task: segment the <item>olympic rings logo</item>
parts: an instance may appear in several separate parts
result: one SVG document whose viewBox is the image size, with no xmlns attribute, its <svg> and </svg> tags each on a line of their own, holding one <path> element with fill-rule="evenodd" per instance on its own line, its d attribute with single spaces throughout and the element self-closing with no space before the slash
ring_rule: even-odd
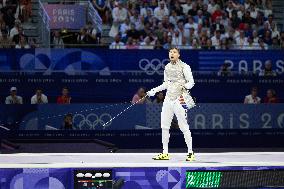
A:
<svg viewBox="0 0 284 189">
<path fill-rule="evenodd" d="M 146 58 L 139 60 L 139 68 L 144 71 L 145 71 L 147 75 L 154 75 L 156 73 L 160 75 L 163 75 L 164 70 L 165 66 L 165 64 L 169 62 L 169 59 L 165 59 L 161 60 L 157 59 L 151 59 L 153 60 L 145 59 Z"/>
<path fill-rule="evenodd" d="M 102 126 L 103 128 L 104 129 L 109 126 L 111 125 L 112 121 L 110 121 L 113 118 L 112 117 L 110 114 L 104 113 L 100 115 L 94 114 L 95 113 L 91 113 L 86 116 L 82 114 L 75 114 L 73 117 L 73 122 L 76 126 L 80 128 L 80 130 L 82 130 L 84 129 L 82 128 L 87 126 L 87 129 L 91 129 L 95 130 L 96 126 Z M 111 122 L 107 123 L 109 124 L 105 124 L 109 121 Z"/>
</svg>

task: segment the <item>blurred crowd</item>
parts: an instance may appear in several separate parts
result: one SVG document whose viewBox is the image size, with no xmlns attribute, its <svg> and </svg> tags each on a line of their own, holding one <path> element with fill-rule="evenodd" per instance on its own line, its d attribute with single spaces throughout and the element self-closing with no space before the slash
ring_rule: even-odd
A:
<svg viewBox="0 0 284 189">
<path fill-rule="evenodd" d="M 30 19 L 32 11 L 32 7 L 31 0 L 1 0 L 0 3 L 0 48 L 21 48 L 25 49 L 29 48 L 33 48 L 37 47 L 36 44 L 35 40 L 33 39 L 28 40 L 27 36 L 24 33 L 22 23 L 31 21 L 30 20 Z"/>
<path fill-rule="evenodd" d="M 94 3 L 105 24 L 111 24 L 111 28 L 109 34 L 114 40 L 109 47 L 111 49 L 168 49 L 172 46 L 179 46 L 180 49 L 275 49 L 284 48 L 284 33 L 281 28 L 277 28 L 277 24 L 272 13 L 272 0 L 164 0 L 160 1 L 156 0 L 127 1 L 93 0 Z"/>
</svg>

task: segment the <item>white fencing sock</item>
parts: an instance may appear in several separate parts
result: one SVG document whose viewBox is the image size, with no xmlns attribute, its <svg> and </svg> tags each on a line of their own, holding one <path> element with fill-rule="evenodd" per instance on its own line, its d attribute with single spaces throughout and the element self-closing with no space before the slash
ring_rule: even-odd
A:
<svg viewBox="0 0 284 189">
<path fill-rule="evenodd" d="M 162 139 L 163 149 L 163 153 L 166 154 L 168 153 L 168 146 L 170 135 L 169 133 L 169 129 L 162 129 Z"/>
<path fill-rule="evenodd" d="M 185 141 L 187 145 L 188 151 L 188 153 L 192 153 L 193 152 L 192 149 L 192 139 L 190 130 L 185 130 L 187 131 L 183 131 Z"/>
</svg>

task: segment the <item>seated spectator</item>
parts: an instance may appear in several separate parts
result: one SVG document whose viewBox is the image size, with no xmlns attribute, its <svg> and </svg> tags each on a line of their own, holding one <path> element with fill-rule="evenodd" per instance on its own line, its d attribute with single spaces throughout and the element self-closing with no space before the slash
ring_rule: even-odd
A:
<svg viewBox="0 0 284 189">
<path fill-rule="evenodd" d="M 248 50 L 256 50 L 260 49 L 260 47 L 258 43 L 254 42 L 252 37 L 248 37 L 246 45 L 243 49 Z"/>
<path fill-rule="evenodd" d="M 271 89 L 268 89 L 267 91 L 267 95 L 264 99 L 264 103 L 279 103 L 279 99 L 277 97 L 275 90 Z"/>
<path fill-rule="evenodd" d="M 48 101 L 47 96 L 43 94 L 41 89 L 37 89 L 36 92 L 37 93 L 33 96 L 32 96 L 31 100 L 31 104 L 44 104 L 48 103 Z"/>
<path fill-rule="evenodd" d="M 224 63 L 221 67 L 218 73 L 216 74 L 219 76 L 232 76 L 232 73 L 229 67 L 229 64 L 228 63 Z"/>
<path fill-rule="evenodd" d="M 53 34 L 52 43 L 53 48 L 64 48 L 64 44 L 63 40 L 59 31 L 55 31 Z"/>
<path fill-rule="evenodd" d="M 10 48 L 14 47 L 15 43 L 13 43 L 13 42 L 8 36 L 8 32 L 7 30 L 3 30 L 2 33 L 2 37 L 0 39 L 0 48 Z"/>
<path fill-rule="evenodd" d="M 20 43 L 16 44 L 15 48 L 20 49 L 29 49 L 30 47 L 30 45 L 28 44 L 26 39 L 25 36 L 20 36 L 19 42 Z"/>
<path fill-rule="evenodd" d="M 212 46 L 212 42 L 211 39 L 207 39 L 206 42 L 206 44 L 203 48 L 203 49 L 208 50 L 215 50 L 215 48 L 216 47 Z"/>
<path fill-rule="evenodd" d="M 212 38 L 211 36 L 212 45 L 216 48 L 214 49 L 220 49 L 221 47 L 221 41 L 224 37 L 224 35 L 222 35 L 220 30 L 216 30 L 215 34 Z"/>
<path fill-rule="evenodd" d="M 164 1 L 160 1 L 159 4 L 159 6 L 154 9 L 154 15 L 157 19 L 161 21 L 164 16 L 169 16 L 169 11 L 167 7 L 166 6 Z"/>
<path fill-rule="evenodd" d="M 73 130 L 73 115 L 69 113 L 70 114 L 66 114 L 64 117 L 64 119 L 63 124 L 61 129 L 64 130 Z"/>
<path fill-rule="evenodd" d="M 131 24 L 129 19 L 127 18 L 120 26 L 119 32 L 120 32 L 122 38 L 126 38 L 127 36 L 127 31 L 131 29 Z"/>
<path fill-rule="evenodd" d="M 23 100 L 21 96 L 17 96 L 17 88 L 15 87 L 11 87 L 10 92 L 10 94 L 7 98 L 6 96 L 5 104 L 23 104 Z"/>
<path fill-rule="evenodd" d="M 257 96 L 258 93 L 258 89 L 255 87 L 254 86 L 251 90 L 251 94 L 246 96 L 244 100 L 244 104 L 260 104 L 261 100 L 261 98 Z"/>
<path fill-rule="evenodd" d="M 133 96 L 132 101 L 133 104 L 136 103 L 138 104 L 151 103 L 151 102 L 148 97 L 144 98 L 146 95 L 146 89 L 144 87 L 140 87 L 135 95 Z"/>
<path fill-rule="evenodd" d="M 124 43 L 120 41 L 120 35 L 118 35 L 120 34 L 116 35 L 114 43 L 113 41 L 109 47 L 109 49 L 125 49 L 125 44 Z"/>
<path fill-rule="evenodd" d="M 267 60 L 265 63 L 264 70 L 262 70 L 259 74 L 259 76 L 274 76 L 278 75 L 276 73 L 272 68 L 272 62 L 271 60 Z"/>
<path fill-rule="evenodd" d="M 130 31 L 129 29 L 126 33 L 128 38 L 137 39 L 139 39 L 140 35 L 140 32 L 139 31 L 135 29 L 135 24 L 131 24 L 130 27 Z"/>
<path fill-rule="evenodd" d="M 110 19 L 110 13 L 108 5 L 109 4 L 109 0 L 92 0 L 94 6 L 97 10 L 99 14 L 102 19 L 103 23 L 109 23 Z"/>
<path fill-rule="evenodd" d="M 150 40 L 152 39 L 148 36 L 144 39 L 144 41 L 140 43 L 139 48 L 140 49 L 154 49 L 155 41 L 154 39 Z"/>
<path fill-rule="evenodd" d="M 245 33 L 244 30 L 240 30 L 240 36 L 236 38 L 236 45 L 238 49 L 245 49 L 247 45 L 247 37 L 245 37 Z"/>
<path fill-rule="evenodd" d="M 187 15 L 189 10 L 192 9 L 192 0 L 187 0 L 186 3 L 181 5 L 182 10 L 184 15 Z M 178 3 L 179 5 L 181 4 L 179 3 Z"/>
<path fill-rule="evenodd" d="M 80 32 L 77 37 L 77 43 L 80 44 L 87 44 L 91 43 L 91 41 L 90 37 L 87 33 L 87 29 L 85 28 L 81 28 Z"/>
<path fill-rule="evenodd" d="M 261 50 L 267 50 L 268 49 L 268 45 L 265 43 L 264 42 L 262 38 L 259 38 L 259 45 Z"/>
<path fill-rule="evenodd" d="M 26 39 L 27 37 L 28 36 L 24 35 L 24 31 L 22 26 L 21 25 L 18 29 L 17 35 L 16 33 L 12 38 L 12 40 L 15 44 L 19 44 L 20 38 L 20 36 L 24 36 Z"/>
<path fill-rule="evenodd" d="M 272 46 L 271 44 L 270 49 L 275 49 L 273 50 L 277 49 L 280 49 L 280 46 L 279 41 L 275 36 L 272 40 Z"/>
<path fill-rule="evenodd" d="M 134 38 L 129 37 L 126 44 L 126 49 L 139 49 L 138 42 L 137 44 L 137 39 L 132 39 Z"/>
<path fill-rule="evenodd" d="M 113 7 L 112 13 L 113 23 L 110 31 L 109 34 L 110 37 L 114 37 L 118 34 L 119 30 L 119 26 L 125 21 L 128 15 L 128 12 L 126 8 L 124 8 L 123 3 L 122 1 L 119 1 L 115 3 L 116 7 L 114 9 Z"/>
<path fill-rule="evenodd" d="M 16 20 L 15 23 L 14 27 L 10 30 L 10 37 L 12 40 L 14 36 L 18 34 L 19 34 L 19 30 L 22 29 L 23 29 L 21 25 L 21 21 L 20 20 Z"/>
<path fill-rule="evenodd" d="M 159 92 L 156 96 L 156 97 L 153 102 L 153 103 L 158 104 L 160 104 L 164 102 L 165 97 L 163 92 Z"/>
<path fill-rule="evenodd" d="M 20 0 L 20 16 L 19 14 L 20 19 L 24 22 L 29 21 L 27 20 L 31 17 L 32 11 L 32 4 L 31 0 Z"/>
<path fill-rule="evenodd" d="M 57 104 L 70 104 L 71 102 L 71 97 L 69 95 L 69 89 L 66 87 L 65 86 L 62 90 L 62 95 L 57 98 Z"/>
<path fill-rule="evenodd" d="M 90 20 L 85 27 L 86 31 L 86 35 L 87 35 L 89 39 L 89 43 L 94 44 L 98 44 L 100 43 L 101 33 L 99 33 L 95 27 L 94 27 L 92 22 Z"/>
</svg>

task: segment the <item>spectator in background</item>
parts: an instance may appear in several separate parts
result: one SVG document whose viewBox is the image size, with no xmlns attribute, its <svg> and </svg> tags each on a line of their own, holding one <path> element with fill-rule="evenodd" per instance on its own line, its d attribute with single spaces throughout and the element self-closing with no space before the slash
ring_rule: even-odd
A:
<svg viewBox="0 0 284 189">
<path fill-rule="evenodd" d="M 122 39 L 126 39 L 127 37 L 127 31 L 131 29 L 131 24 L 129 19 L 128 18 L 124 21 L 125 22 L 121 24 L 120 27 L 119 31 L 121 35 Z"/>
<path fill-rule="evenodd" d="M 232 73 L 229 67 L 230 65 L 227 63 L 223 63 L 225 64 L 221 65 L 221 67 L 218 73 L 216 74 L 219 76 L 232 76 Z"/>
<path fill-rule="evenodd" d="M 77 37 L 77 43 L 80 44 L 89 44 L 91 41 L 90 37 L 87 33 L 87 29 L 85 28 L 81 28 L 80 32 Z"/>
<path fill-rule="evenodd" d="M 139 49 L 154 49 L 155 41 L 154 39 L 150 40 L 152 39 L 148 36 L 144 39 L 144 41 L 140 43 Z"/>
<path fill-rule="evenodd" d="M 121 43 L 120 36 L 118 33 L 115 37 L 115 41 L 111 43 L 111 46 L 110 44 L 109 49 L 125 49 L 125 45 L 122 41 Z"/>
<path fill-rule="evenodd" d="M 208 50 L 215 50 L 215 48 L 216 47 L 212 46 L 212 42 L 211 39 L 207 39 L 206 42 L 205 46 L 203 46 L 203 49 Z"/>
<path fill-rule="evenodd" d="M 159 6 L 154 9 L 154 15 L 157 19 L 161 21 L 162 20 L 164 16 L 169 16 L 169 11 L 167 7 L 166 6 L 164 1 L 160 1 L 159 4 Z"/>
<path fill-rule="evenodd" d="M 153 103 L 158 104 L 160 104 L 164 102 L 165 97 L 163 92 L 159 92 L 156 96 L 156 97 L 153 102 Z"/>
<path fill-rule="evenodd" d="M 187 15 L 189 10 L 192 9 L 192 0 L 187 0 L 186 3 L 181 5 L 183 12 L 184 15 Z"/>
<path fill-rule="evenodd" d="M 66 87 L 65 86 L 62 90 L 62 95 L 57 98 L 57 104 L 70 104 L 71 102 L 71 97 L 69 95 L 69 89 Z"/>
<path fill-rule="evenodd" d="M 15 23 L 15 18 L 13 10 L 13 8 L 11 7 L 5 6 L 7 7 L 2 8 L 3 16 L 3 18 L 5 22 L 9 29 L 9 30 L 13 28 Z"/>
<path fill-rule="evenodd" d="M 89 43 L 95 44 L 99 44 L 100 43 L 101 33 L 98 32 L 94 26 L 93 28 L 93 24 L 90 20 L 85 27 L 86 31 L 86 35 L 87 35 L 89 39 Z"/>
<path fill-rule="evenodd" d="M 245 33 L 244 30 L 240 30 L 240 36 L 236 38 L 236 45 L 238 49 L 245 49 L 248 44 L 247 41 L 247 37 L 245 37 Z"/>
<path fill-rule="evenodd" d="M 109 0 L 92 0 L 94 6 L 98 11 L 99 14 L 102 19 L 103 23 L 109 23 L 110 19 L 110 12 L 108 6 L 109 2 L 110 4 Z"/>
<path fill-rule="evenodd" d="M 19 34 L 19 30 L 22 29 L 23 29 L 21 25 L 21 21 L 20 20 L 16 20 L 15 23 L 14 27 L 10 30 L 10 37 L 12 40 L 14 36 L 18 34 Z"/>
<path fill-rule="evenodd" d="M 275 36 L 272 40 L 272 46 L 271 44 L 270 49 L 275 49 L 273 50 L 277 49 L 280 49 L 280 46 L 279 41 Z"/>
<path fill-rule="evenodd" d="M 259 44 L 254 42 L 252 37 L 248 37 L 246 45 L 243 49 L 248 50 L 256 50 L 260 49 L 260 48 Z"/>
<path fill-rule="evenodd" d="M 20 38 L 20 36 L 24 36 L 26 39 L 27 37 L 28 36 L 24 35 L 24 31 L 22 26 L 21 25 L 18 29 L 17 34 L 13 35 L 12 39 L 11 37 L 12 41 L 16 44 L 19 44 Z"/>
<path fill-rule="evenodd" d="M 277 97 L 275 90 L 271 89 L 268 89 L 267 92 L 267 94 L 265 98 L 264 99 L 264 103 L 279 103 L 279 99 Z"/>
<path fill-rule="evenodd" d="M 64 117 L 63 125 L 62 126 L 62 130 L 73 130 L 73 115 L 69 113 L 70 114 L 66 114 Z"/>
<path fill-rule="evenodd" d="M 137 39 L 132 39 L 134 38 L 129 37 L 126 44 L 126 49 L 139 49 L 139 47 Z"/>
<path fill-rule="evenodd" d="M 19 41 L 18 45 L 17 43 L 15 47 L 15 48 L 20 49 L 29 49 L 30 47 L 30 45 L 28 44 L 26 39 L 24 35 L 23 37 L 21 34 Z"/>
<path fill-rule="evenodd" d="M 32 5 L 31 0 L 20 0 L 20 8 L 19 6 L 20 10 L 19 9 L 20 13 L 19 15 L 23 22 L 29 21 L 27 20 L 31 17 L 32 11 Z"/>
<path fill-rule="evenodd" d="M 7 98 L 6 96 L 5 104 L 23 104 L 23 100 L 21 96 L 17 96 L 17 88 L 15 87 L 11 87 L 10 92 L 10 94 Z"/>
<path fill-rule="evenodd" d="M 264 42 L 262 38 L 259 38 L 259 45 L 261 50 L 267 50 L 268 49 L 268 45 L 265 43 Z"/>
<path fill-rule="evenodd" d="M 59 31 L 55 31 L 53 34 L 52 43 L 53 48 L 64 48 L 64 44 L 63 40 Z"/>
<path fill-rule="evenodd" d="M 246 96 L 244 100 L 244 104 L 260 104 L 261 100 L 261 98 L 257 96 L 258 92 L 258 91 L 257 87 L 253 87 L 251 90 L 251 94 Z"/>
<path fill-rule="evenodd" d="M 44 104 L 48 103 L 48 99 L 46 95 L 43 94 L 41 89 L 37 89 L 36 92 L 37 93 L 33 96 L 32 96 L 31 100 L 31 104 Z"/>
<path fill-rule="evenodd" d="M 133 105 L 135 103 L 139 104 L 150 103 L 152 102 L 148 99 L 150 98 L 145 97 L 146 95 L 146 89 L 144 87 L 140 87 L 135 95 L 133 96 L 132 101 Z"/>
<path fill-rule="evenodd" d="M 134 24 L 131 24 L 130 26 L 130 30 L 127 31 L 127 36 L 128 38 L 139 39 L 140 36 L 140 32 L 136 29 Z"/>
<path fill-rule="evenodd" d="M 123 7 L 123 2 L 121 1 L 119 1 L 115 3 L 116 7 L 112 10 L 112 13 L 113 23 L 110 31 L 109 34 L 110 37 L 114 37 L 118 34 L 119 30 L 119 26 L 127 19 L 128 12 L 126 11 L 128 10 Z"/>
<path fill-rule="evenodd" d="M 221 40 L 222 40 L 224 36 L 222 35 L 220 30 L 216 30 L 215 35 L 211 38 L 212 44 L 215 48 L 216 49 L 220 49 L 221 47 Z"/>
<path fill-rule="evenodd" d="M 12 41 L 8 36 L 8 31 L 6 30 L 2 30 L 2 37 L 0 39 L 0 48 L 11 48 L 16 44 L 12 42 Z"/>
<path fill-rule="evenodd" d="M 264 70 L 262 70 L 259 74 L 259 76 L 274 76 L 278 75 L 276 73 L 272 68 L 272 62 L 271 60 L 267 60 L 265 63 Z"/>
</svg>

